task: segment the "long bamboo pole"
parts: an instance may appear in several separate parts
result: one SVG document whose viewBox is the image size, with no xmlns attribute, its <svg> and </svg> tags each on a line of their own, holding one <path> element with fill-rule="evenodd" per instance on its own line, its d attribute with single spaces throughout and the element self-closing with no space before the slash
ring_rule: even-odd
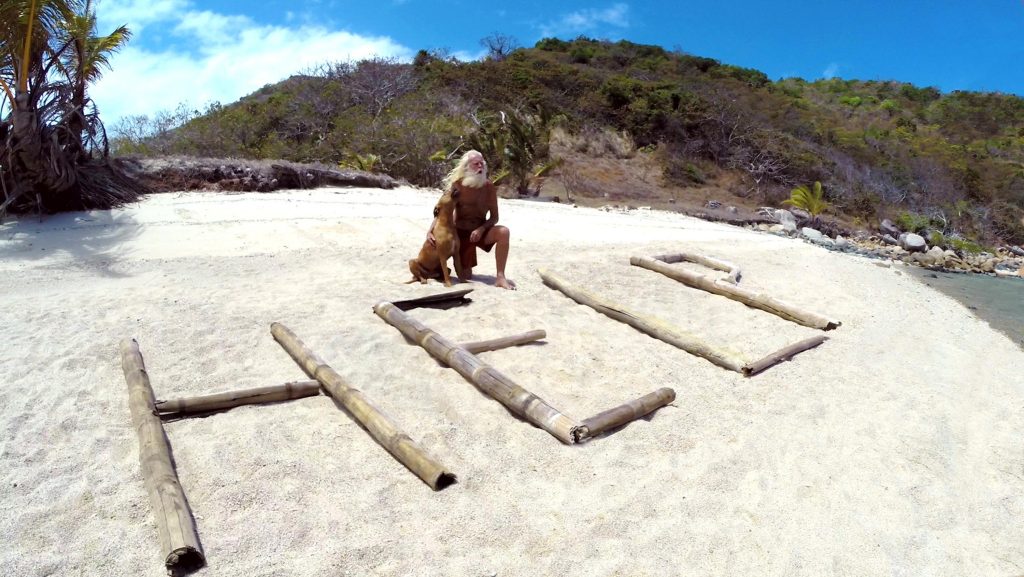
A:
<svg viewBox="0 0 1024 577">
<path fill-rule="evenodd" d="M 490 396 L 503 404 L 514 414 L 547 431 L 564 443 L 572 444 L 578 441 L 580 432 L 578 423 L 549 405 L 543 400 L 520 386 L 473 354 L 424 325 L 391 303 L 384 301 L 372 307 L 375 313 L 433 356 L 454 369 Z"/>
<path fill-rule="evenodd" d="M 243 405 L 276 402 L 319 395 L 320 384 L 317 380 L 291 382 L 280 385 L 232 391 L 202 396 L 188 397 L 155 402 L 155 410 L 163 418 L 218 411 Z"/>
<path fill-rule="evenodd" d="M 690 353 L 704 358 L 721 367 L 738 372 L 742 372 L 742 368 L 746 363 L 738 353 L 714 347 L 704 342 L 694 335 L 683 332 L 666 324 L 660 319 L 643 316 L 616 303 L 611 302 L 583 289 L 575 287 L 553 273 L 542 269 L 537 270 L 545 284 L 562 292 L 575 301 L 590 307 L 614 319 L 627 324 L 649 335 L 678 347 Z"/>
<path fill-rule="evenodd" d="M 456 481 L 456 476 L 432 457 L 369 401 L 362 392 L 347 385 L 340 375 L 318 357 L 290 329 L 276 322 L 271 325 L 272 335 L 308 375 L 316 379 L 370 434 L 375 440 L 434 490 L 443 489 Z"/>
<path fill-rule="evenodd" d="M 525 333 L 494 339 L 464 343 L 459 344 L 460 347 L 474 354 L 482 352 L 491 351 L 526 344 L 540 340 L 546 337 L 546 332 L 543 330 L 534 330 Z"/>
<path fill-rule="evenodd" d="M 585 437 L 595 437 L 607 431 L 642 417 L 674 401 L 676 396 L 674 390 L 670 388 L 661 388 L 644 396 L 614 408 L 600 413 L 581 422 L 586 429 Z"/>
<path fill-rule="evenodd" d="M 742 273 L 739 267 L 731 263 L 701 254 L 685 252 L 652 256 L 652 259 L 670 264 L 687 261 L 703 265 L 710 268 L 728 273 L 726 281 L 732 284 L 737 284 Z"/>
<path fill-rule="evenodd" d="M 818 335 L 803 340 L 785 347 L 757 361 L 748 364 L 743 367 L 743 373 L 747 376 L 751 376 L 786 360 L 790 360 L 793 356 L 799 353 L 815 347 L 828 340 L 828 336 Z"/>
<path fill-rule="evenodd" d="M 125 339 L 120 344 L 121 361 L 129 393 L 129 406 L 132 418 L 139 440 L 141 470 L 154 512 L 166 568 L 170 571 L 188 572 L 205 566 L 205 559 L 190 508 L 173 465 L 170 444 L 165 434 L 161 420 L 154 413 L 155 398 L 138 344 L 134 339 Z"/>
<path fill-rule="evenodd" d="M 841 323 L 802 309 L 778 299 L 737 286 L 703 275 L 671 266 L 649 257 L 639 257 L 635 256 L 630 259 L 630 264 L 661 273 L 689 286 L 724 296 L 743 303 L 751 307 L 761 309 L 796 323 L 806 326 L 823 330 L 831 330 L 837 328 Z"/>
</svg>

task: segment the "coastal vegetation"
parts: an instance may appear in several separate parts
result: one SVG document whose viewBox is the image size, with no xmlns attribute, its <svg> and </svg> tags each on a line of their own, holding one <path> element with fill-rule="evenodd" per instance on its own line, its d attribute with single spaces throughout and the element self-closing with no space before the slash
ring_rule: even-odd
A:
<svg viewBox="0 0 1024 577">
<path fill-rule="evenodd" d="M 872 227 L 884 217 L 930 236 L 988 245 L 1024 243 L 1024 99 L 1006 93 L 942 92 L 897 81 L 769 79 L 765 73 L 662 47 L 581 37 L 571 40 L 548 38 L 523 48 L 511 37 L 496 35 L 481 41 L 489 56 L 480 61 L 462 62 L 442 50 L 421 50 L 410 63 L 386 58 L 326 63 L 255 92 L 233 103 L 210 103 L 202 110 L 186 108 L 123 119 L 115 126 L 109 148 L 116 157 L 183 155 L 196 157 L 281 160 L 332 167 L 369 169 L 422 186 L 436 186 L 461 150 L 478 147 L 488 158 L 493 176 L 512 194 L 574 198 L 682 207 L 716 199 L 738 207 L 781 206 L 795 187 L 818 182 L 829 217 L 850 227 Z M 63 149 L 85 149 L 91 159 L 107 157 L 107 145 L 97 117 L 85 115 L 87 128 L 79 131 L 68 111 L 89 109 L 90 102 L 75 101 L 70 81 L 33 84 L 50 90 L 55 103 L 39 118 L 37 132 L 59 134 Z M 46 55 L 64 54 L 61 28 L 52 26 L 37 69 L 66 71 L 66 67 L 47 67 Z M 2 78 L 14 80 L 16 36 L 8 26 Z M 115 51 L 129 35 L 122 29 L 98 54 Z M 16 114 L 6 113 L 2 130 L 11 132 Z M 81 147 L 66 144 L 78 134 L 87 136 Z M 18 186 L 8 169 L 2 181 Z M 75 204 L 49 201 L 46 208 Z"/>
<path fill-rule="evenodd" d="M 0 216 L 6 210 L 25 210 L 54 211 L 113 206 L 136 198 L 140 189 L 109 158 L 107 135 L 95 105 L 88 95 L 88 89 L 109 65 L 109 57 L 129 41 L 131 33 L 124 25 L 105 35 L 97 34 L 95 7 L 90 0 L 1 0 L 0 5 L 0 168 Z"/>
</svg>

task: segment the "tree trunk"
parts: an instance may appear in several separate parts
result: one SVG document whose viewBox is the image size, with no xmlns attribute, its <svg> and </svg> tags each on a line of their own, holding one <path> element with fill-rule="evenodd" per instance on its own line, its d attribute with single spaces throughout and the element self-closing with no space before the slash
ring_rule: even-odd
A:
<svg viewBox="0 0 1024 577">
<path fill-rule="evenodd" d="M 62 151 L 55 140 L 44 142 L 43 126 L 39 123 L 36 111 L 30 101 L 28 92 L 17 92 L 13 104 L 12 119 L 13 123 L 11 145 L 14 156 L 21 169 L 13 172 L 13 177 L 21 182 L 23 187 L 28 190 L 33 190 L 44 196 L 48 194 L 59 195 L 66 193 L 76 184 L 77 176 L 74 166 Z"/>
</svg>

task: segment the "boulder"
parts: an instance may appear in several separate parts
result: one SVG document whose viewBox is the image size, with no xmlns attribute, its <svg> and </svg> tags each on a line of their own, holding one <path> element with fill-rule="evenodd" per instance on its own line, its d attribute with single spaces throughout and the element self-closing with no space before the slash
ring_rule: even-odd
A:
<svg viewBox="0 0 1024 577">
<path fill-rule="evenodd" d="M 900 247 L 909 252 L 923 252 L 927 250 L 927 246 L 924 238 L 914 233 L 902 233 L 897 240 Z"/>
<path fill-rule="evenodd" d="M 924 254 L 928 266 L 936 266 L 945 267 L 946 259 L 945 251 L 938 246 L 934 246 Z"/>
<path fill-rule="evenodd" d="M 810 213 L 798 208 L 793 208 L 790 212 L 798 219 L 801 221 L 805 221 L 810 220 L 811 216 Z"/>
<path fill-rule="evenodd" d="M 897 245 L 898 241 L 892 236 L 888 234 L 884 234 L 883 236 L 882 234 L 881 240 L 887 244 L 892 245 Z"/>
<path fill-rule="evenodd" d="M 900 237 L 901 231 L 888 219 L 883 219 L 881 222 L 879 227 L 880 231 L 884 233 L 893 237 Z"/>
<path fill-rule="evenodd" d="M 807 227 L 803 227 L 801 231 L 802 236 L 813 242 L 820 242 L 825 238 L 823 234 L 815 229 Z"/>
</svg>

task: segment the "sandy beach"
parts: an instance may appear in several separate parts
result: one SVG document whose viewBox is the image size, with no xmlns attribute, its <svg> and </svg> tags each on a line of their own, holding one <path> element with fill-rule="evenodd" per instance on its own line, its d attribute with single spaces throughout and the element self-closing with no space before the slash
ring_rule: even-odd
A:
<svg viewBox="0 0 1024 577">
<path fill-rule="evenodd" d="M 457 343 L 544 329 L 542 343 L 482 353 L 480 357 L 572 418 L 582 419 L 667 385 L 677 392 L 673 404 L 610 434 L 570 447 L 514 415 L 372 313 L 374 303 L 443 292 L 441 283 L 411 284 L 406 263 L 420 249 L 437 190 L 324 189 L 258 194 L 159 194 L 122 209 L 24 219 L 0 225 L 0 371 L 0 573 L 12 576 L 164 576 L 155 519 L 142 478 L 118 343 L 136 338 L 158 399 L 280 384 L 308 378 L 270 334 L 270 323 L 281 322 L 456 475 L 459 482 L 436 493 L 401 465 L 326 395 L 166 423 L 180 479 L 194 514 L 208 565 L 196 576 L 488 576 L 843 575 L 1024 576 L 1024 351 L 952 299 L 928 288 L 900 269 L 788 239 L 658 211 L 612 212 L 554 204 L 503 199 L 500 220 L 513 231 L 508 275 L 519 284 L 515 293 L 494 288 L 494 257 L 482 253 L 470 305 L 447 310 L 416 309 L 409 314 Z M 843 322 L 823 345 L 747 379 L 582 306 L 543 284 L 536 269 L 547 268 L 574 283 L 754 359 L 819 332 L 629 264 L 629 258 L 687 250 L 717 257 L 743 267 L 741 284 Z"/>
</svg>

